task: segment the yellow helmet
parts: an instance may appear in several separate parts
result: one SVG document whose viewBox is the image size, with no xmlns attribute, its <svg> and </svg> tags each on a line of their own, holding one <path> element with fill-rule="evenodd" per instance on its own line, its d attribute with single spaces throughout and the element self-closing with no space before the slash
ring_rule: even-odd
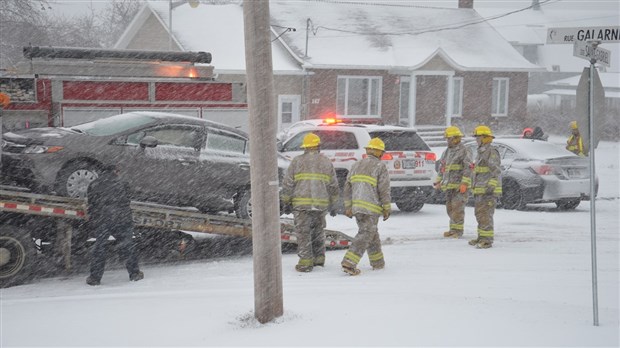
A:
<svg viewBox="0 0 620 348">
<path fill-rule="evenodd" d="M 481 125 L 479 126 L 478 126 L 474 129 L 473 136 L 487 136 L 494 137 L 491 131 L 491 129 L 487 126 Z"/>
<path fill-rule="evenodd" d="M 569 123 L 571 129 L 578 129 L 578 126 L 577 121 L 572 121 L 571 123 L 570 121 L 570 125 Z"/>
<path fill-rule="evenodd" d="M 372 138 L 369 142 L 367 146 L 364 148 L 369 149 L 374 149 L 382 151 L 385 151 L 385 145 L 383 141 L 379 138 Z"/>
<path fill-rule="evenodd" d="M 456 137 L 462 137 L 463 135 L 459 128 L 455 126 L 450 126 L 448 127 L 447 127 L 444 134 L 445 138 Z"/>
<path fill-rule="evenodd" d="M 318 147 L 320 144 L 320 137 L 313 133 L 308 133 L 308 134 L 304 136 L 303 142 L 301 146 L 303 148 L 309 148 Z"/>
</svg>

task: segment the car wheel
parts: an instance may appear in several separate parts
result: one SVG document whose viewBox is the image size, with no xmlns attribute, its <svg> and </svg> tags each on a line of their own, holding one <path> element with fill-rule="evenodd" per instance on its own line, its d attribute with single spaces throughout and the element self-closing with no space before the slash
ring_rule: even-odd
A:
<svg viewBox="0 0 620 348">
<path fill-rule="evenodd" d="M 573 199 L 563 199 L 555 202 L 558 209 L 563 210 L 572 210 L 574 209 L 580 204 L 581 200 L 580 198 L 577 198 Z"/>
<path fill-rule="evenodd" d="M 235 209 L 236 216 L 243 219 L 251 219 L 252 215 L 251 192 L 249 188 L 244 191 L 239 193 L 236 200 Z"/>
<path fill-rule="evenodd" d="M 60 195 L 69 197 L 84 198 L 86 197 L 87 190 L 90 183 L 97 179 L 101 171 L 98 167 L 92 164 L 84 162 L 77 162 L 70 165 L 62 170 L 58 177 L 57 186 L 57 191 Z"/>
<path fill-rule="evenodd" d="M 504 209 L 512 210 L 516 209 L 519 210 L 523 210 L 526 205 L 524 202 L 523 196 L 519 186 L 516 182 L 512 181 L 505 181 L 502 188 L 503 193 L 501 199 L 501 204 Z"/>
<path fill-rule="evenodd" d="M 33 242 L 28 231 L 28 230 L 9 225 L 5 225 L 0 228 L 0 288 L 3 288 L 22 283 L 32 275 L 32 268 L 36 254 Z"/>
<path fill-rule="evenodd" d="M 404 200 L 400 200 L 395 202 L 399 210 L 403 212 L 417 212 L 421 210 L 424 205 L 424 202 L 414 201 Z"/>
</svg>

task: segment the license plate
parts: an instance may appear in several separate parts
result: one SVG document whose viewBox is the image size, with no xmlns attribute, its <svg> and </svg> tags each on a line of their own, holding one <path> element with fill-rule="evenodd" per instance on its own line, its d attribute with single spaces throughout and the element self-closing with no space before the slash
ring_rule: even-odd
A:
<svg viewBox="0 0 620 348">
<path fill-rule="evenodd" d="M 402 161 L 403 165 L 403 169 L 413 169 L 417 168 L 418 165 L 417 160 L 411 159 L 406 159 Z"/>
<path fill-rule="evenodd" d="M 569 177 L 573 178 L 574 177 L 582 177 L 583 175 L 583 174 L 582 170 L 578 169 L 568 169 L 567 172 Z"/>
</svg>

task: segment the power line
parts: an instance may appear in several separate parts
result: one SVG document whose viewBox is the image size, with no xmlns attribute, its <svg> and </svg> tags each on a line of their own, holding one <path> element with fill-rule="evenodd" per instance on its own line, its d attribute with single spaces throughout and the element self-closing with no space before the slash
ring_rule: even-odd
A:
<svg viewBox="0 0 620 348">
<path fill-rule="evenodd" d="M 390 36 L 413 35 L 418 35 L 433 32 L 458 29 L 469 26 L 486 22 L 508 16 L 517 13 L 530 9 L 534 6 L 531 5 L 524 8 L 489 17 L 473 20 L 469 20 L 458 23 L 452 23 L 447 26 L 440 26 L 433 28 L 416 31 L 394 32 L 363 32 L 351 30 L 321 26 L 313 26 L 313 33 L 316 33 L 319 29 L 323 29 L 330 31 L 345 33 L 358 35 L 379 36 Z M 388 6 L 409 7 L 430 8 L 432 7 L 412 6 L 393 4 L 350 2 L 346 2 L 334 0 L 314 0 L 317 2 L 322 2 L 357 5 L 360 4 L 376 6 Z M 562 0 L 544 0 L 538 5 L 542 6 L 557 2 Z"/>
</svg>

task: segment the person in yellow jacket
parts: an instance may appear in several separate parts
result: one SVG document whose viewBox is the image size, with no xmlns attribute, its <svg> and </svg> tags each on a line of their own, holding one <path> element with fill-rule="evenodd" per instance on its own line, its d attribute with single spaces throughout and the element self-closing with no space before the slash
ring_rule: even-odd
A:
<svg viewBox="0 0 620 348">
<path fill-rule="evenodd" d="M 501 171 L 501 160 L 498 149 L 491 144 L 494 137 L 489 127 L 482 125 L 475 128 L 474 133 L 478 146 L 473 178 L 473 190 L 475 206 L 475 214 L 478 225 L 477 232 L 477 238 L 469 241 L 469 244 L 475 246 L 480 249 L 490 248 L 494 241 L 494 223 L 493 218 L 496 206 L 497 200 L 502 194 Z"/>
<path fill-rule="evenodd" d="M 287 214 L 293 213 L 297 240 L 299 261 L 295 268 L 299 272 L 311 272 L 314 266 L 324 266 L 325 260 L 325 234 L 324 229 L 326 225 L 325 216 L 329 210 L 332 217 L 337 215 L 337 205 L 339 198 L 339 187 L 336 177 L 335 170 L 330 159 L 320 153 L 320 139 L 315 133 L 308 133 L 303 140 L 302 146 L 305 150 L 303 154 L 294 158 L 287 169 L 283 182 L 281 199 L 283 203 L 283 212 Z"/>
<path fill-rule="evenodd" d="M 566 149 L 580 156 L 585 157 L 587 153 L 587 150 L 583 143 L 583 139 L 581 135 L 576 121 L 572 121 L 569 125 L 571 130 L 571 135 L 567 141 Z"/>
<path fill-rule="evenodd" d="M 358 232 L 341 263 L 343 271 L 351 275 L 357 275 L 362 272 L 356 267 L 367 250 L 371 266 L 374 270 L 383 269 L 385 265 L 384 256 L 382 252 L 380 237 L 378 231 L 378 220 L 381 215 L 384 221 L 389 218 L 391 210 L 390 180 L 387 168 L 380 160 L 385 151 L 385 144 L 380 138 L 372 138 L 365 148 L 367 157 L 354 164 L 348 174 L 345 184 L 343 193 L 345 206 L 345 215 L 350 218 L 355 216 L 358 227 Z"/>
<path fill-rule="evenodd" d="M 444 135 L 448 143 L 448 147 L 443 153 L 440 159 L 440 169 L 434 184 L 435 189 L 444 191 L 446 196 L 446 210 L 450 219 L 449 230 L 442 235 L 447 238 L 460 238 L 463 234 L 464 227 L 465 209 L 469 194 L 469 188 L 471 185 L 471 172 L 473 165 L 471 157 L 467 149 L 461 142 L 463 135 L 459 128 L 455 126 L 451 126 L 446 128 Z"/>
</svg>

